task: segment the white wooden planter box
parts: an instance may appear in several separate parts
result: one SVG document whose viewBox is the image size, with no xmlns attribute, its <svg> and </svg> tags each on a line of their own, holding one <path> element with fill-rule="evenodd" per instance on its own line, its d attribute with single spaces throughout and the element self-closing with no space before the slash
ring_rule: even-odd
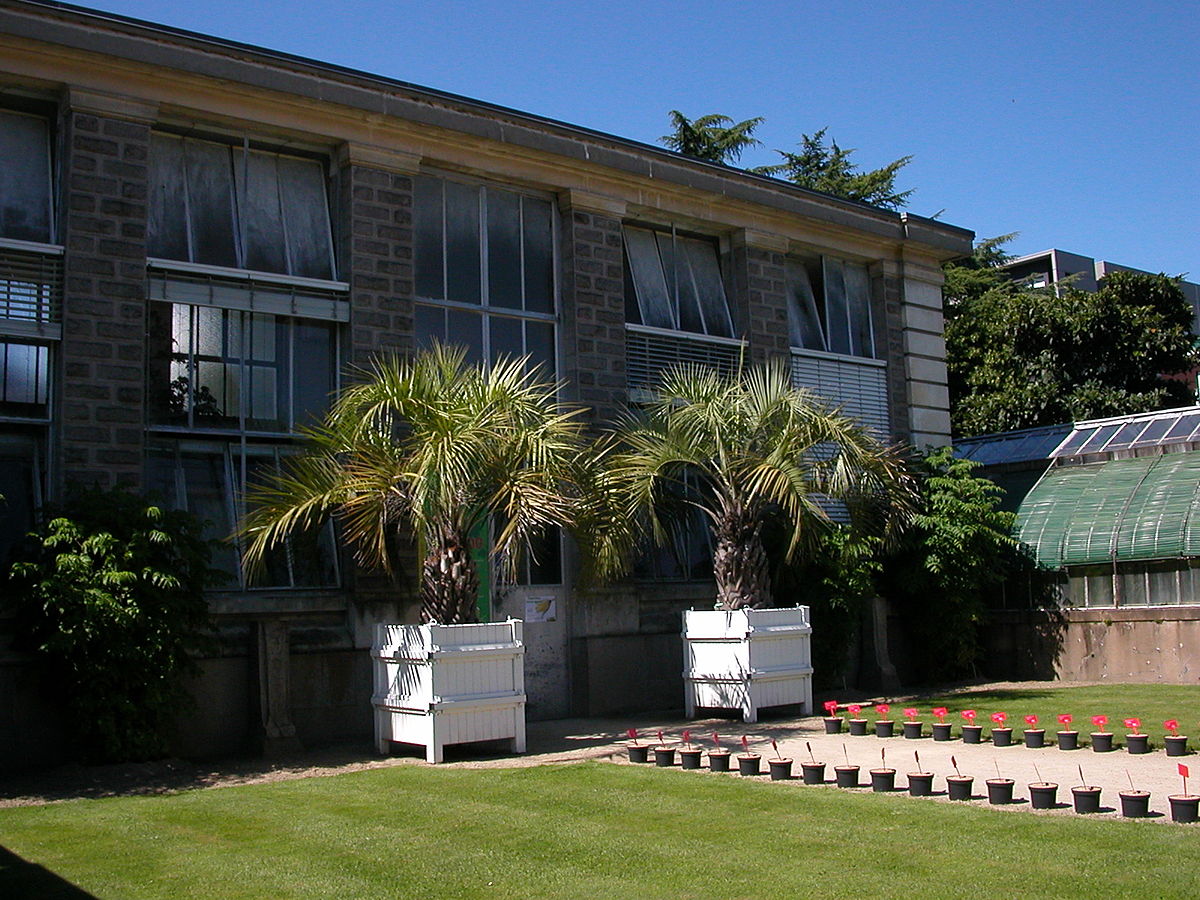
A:
<svg viewBox="0 0 1200 900">
<path fill-rule="evenodd" d="M 457 625 L 378 625 L 372 650 L 374 674 L 373 701 L 378 752 L 387 753 L 390 742 L 424 745 L 428 762 L 441 762 L 446 745 L 478 741 L 511 739 L 513 752 L 522 754 L 526 750 L 523 622 L 512 619 L 501 623 Z"/>
<path fill-rule="evenodd" d="M 801 606 L 787 609 L 691 610 L 683 613 L 685 708 L 687 717 L 694 717 L 697 707 L 740 709 L 746 722 L 756 722 L 759 708 L 790 704 L 802 704 L 804 714 L 813 714 L 810 608 Z"/>
</svg>

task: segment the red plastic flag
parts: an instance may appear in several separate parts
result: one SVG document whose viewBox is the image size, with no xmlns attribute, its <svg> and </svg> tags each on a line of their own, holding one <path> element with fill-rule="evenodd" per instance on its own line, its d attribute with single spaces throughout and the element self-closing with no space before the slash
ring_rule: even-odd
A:
<svg viewBox="0 0 1200 900">
<path fill-rule="evenodd" d="M 1038 716 L 1035 714 L 1029 714 L 1024 717 L 1026 724 L 1033 726 L 1037 725 L 1038 721 Z"/>
<path fill-rule="evenodd" d="M 948 712 L 947 707 L 936 707 L 932 709 L 932 713 L 938 718 L 939 722 L 944 722 L 944 719 Z"/>
<path fill-rule="evenodd" d="M 1094 715 L 1091 720 L 1094 726 L 1102 729 L 1108 724 L 1108 717 L 1105 715 Z"/>
<path fill-rule="evenodd" d="M 1060 714 L 1057 718 L 1059 723 L 1063 725 L 1069 725 L 1073 720 L 1072 714 Z"/>
<path fill-rule="evenodd" d="M 685 744 L 686 744 L 690 747 L 690 731 L 686 729 L 682 731 L 682 737 Z"/>
<path fill-rule="evenodd" d="M 918 715 L 918 708 L 905 708 L 903 711 L 906 717 L 911 720 L 915 720 Z"/>
<path fill-rule="evenodd" d="M 638 734 L 635 728 L 628 728 L 627 733 L 628 737 L 636 744 L 638 739 Z"/>
<path fill-rule="evenodd" d="M 876 709 L 878 713 L 881 717 L 888 715 L 890 711 L 890 704 L 877 704 Z"/>
<path fill-rule="evenodd" d="M 1185 778 L 1190 777 L 1189 768 L 1185 764 L 1179 763 L 1178 766 L 1178 773 Z"/>
<path fill-rule="evenodd" d="M 741 741 L 744 751 L 748 753 L 749 752 L 748 739 L 744 734 L 741 738 Z"/>
<path fill-rule="evenodd" d="M 1136 731 L 1141 728 L 1141 719 L 1134 717 L 1124 719 L 1124 726 L 1129 729 Z"/>
<path fill-rule="evenodd" d="M 847 708 L 851 715 L 857 717 L 861 710 L 861 706 L 857 704 L 850 704 Z"/>
<path fill-rule="evenodd" d="M 1171 719 L 1164 721 L 1163 726 L 1165 730 L 1169 731 L 1173 735 L 1177 734 L 1179 726 L 1178 719 Z"/>
<path fill-rule="evenodd" d="M 839 703 L 835 700 L 831 700 L 824 703 L 824 708 L 830 717 L 835 716 Z"/>
<path fill-rule="evenodd" d="M 976 710 L 971 709 L 961 711 L 961 716 L 968 721 L 973 724 L 976 718 L 977 714 Z"/>
<path fill-rule="evenodd" d="M 720 748 L 720 741 L 718 733 L 713 733 L 712 737 L 714 744 L 717 748 Z"/>
<path fill-rule="evenodd" d="M 1007 719 L 1007 714 L 1004 712 L 996 712 L 991 715 L 991 720 L 997 725 L 1003 726 Z"/>
</svg>

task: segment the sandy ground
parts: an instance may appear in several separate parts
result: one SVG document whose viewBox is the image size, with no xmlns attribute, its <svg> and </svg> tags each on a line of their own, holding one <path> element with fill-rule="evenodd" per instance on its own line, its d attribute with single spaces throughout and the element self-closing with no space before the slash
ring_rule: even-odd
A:
<svg viewBox="0 0 1200 900">
<path fill-rule="evenodd" d="M 1071 787 L 1082 784 L 1101 786 L 1101 816 L 1120 817 L 1119 792 L 1130 787 L 1151 792 L 1151 821 L 1170 822 L 1168 795 L 1183 792 L 1176 764 L 1195 765 L 1188 792 L 1200 794 L 1200 763 L 1195 756 L 1168 758 L 1155 734 L 1150 754 L 1132 755 L 1125 752 L 1061 751 L 1055 746 L 1034 750 L 1019 744 L 1006 748 L 931 740 L 928 722 L 922 739 L 826 736 L 821 718 L 769 718 L 752 725 L 728 718 L 684 721 L 680 718 L 640 716 L 626 720 L 574 719 L 529 723 L 527 754 L 512 757 L 504 745 L 469 745 L 447 748 L 446 768 L 522 767 L 596 760 L 628 765 L 626 729 L 636 726 L 643 742 L 656 743 L 659 730 L 668 742 L 677 743 L 685 728 L 707 748 L 715 731 L 732 750 L 739 751 L 742 734 L 765 760 L 775 754 L 769 741 L 775 740 L 781 756 L 794 758 L 798 778 L 801 762 L 812 757 L 827 764 L 826 777 L 832 783 L 834 765 L 860 765 L 862 783 L 869 785 L 869 768 L 895 768 L 897 793 L 906 792 L 908 771 L 925 771 L 935 773 L 933 800 L 904 798 L 904 802 L 947 802 L 945 776 L 954 774 L 953 758 L 961 774 L 975 777 L 973 805 L 987 806 L 985 779 L 1001 776 L 1015 780 L 1014 804 L 995 808 L 1044 815 L 1073 815 Z M 236 760 L 201 763 L 173 760 L 114 766 L 72 766 L 0 780 L 0 807 L 49 803 L 78 798 L 161 793 L 330 775 L 391 766 L 425 765 L 422 748 L 397 746 L 395 755 L 379 758 L 369 745 L 347 745 L 270 760 Z M 1040 780 L 1058 783 L 1058 808 L 1046 811 L 1030 811 L 1027 785 Z M 732 777 L 704 772 L 686 773 L 695 777 Z M 1053 725 L 1047 729 L 1047 742 L 1054 744 Z M 839 790 L 830 783 L 812 790 Z M 895 719 L 902 702 L 893 700 Z"/>
</svg>

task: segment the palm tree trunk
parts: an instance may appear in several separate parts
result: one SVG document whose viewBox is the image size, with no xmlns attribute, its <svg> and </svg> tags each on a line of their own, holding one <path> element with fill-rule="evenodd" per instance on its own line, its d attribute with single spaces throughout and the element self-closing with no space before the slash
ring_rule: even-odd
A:
<svg viewBox="0 0 1200 900">
<path fill-rule="evenodd" d="M 422 621 L 446 625 L 478 622 L 477 603 L 479 584 L 478 570 L 463 535 L 451 534 L 442 537 L 427 553 L 423 562 L 420 592 L 422 603 Z"/>
<path fill-rule="evenodd" d="M 726 508 L 716 528 L 713 566 L 717 589 L 717 606 L 721 609 L 757 608 L 770 607 L 773 602 L 768 558 L 761 537 L 761 525 L 757 516 L 740 508 Z"/>
</svg>

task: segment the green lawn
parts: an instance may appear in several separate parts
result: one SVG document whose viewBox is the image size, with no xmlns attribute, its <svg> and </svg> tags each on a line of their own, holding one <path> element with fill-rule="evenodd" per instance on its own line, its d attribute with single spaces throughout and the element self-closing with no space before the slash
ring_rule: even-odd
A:
<svg viewBox="0 0 1200 900">
<path fill-rule="evenodd" d="M 0 897 L 54 896 L 46 886 L 47 871 L 97 897 L 364 897 L 782 898 L 820 896 L 1200 896 L 1200 827 L 1012 813 L 926 801 L 715 775 L 594 763 L 559 767 L 471 770 L 402 766 L 330 777 L 157 796 L 73 801 L 52 806 L 0 809 L 0 841 L 11 854 L 0 854 Z"/>
<path fill-rule="evenodd" d="M 1036 713 L 1050 743 L 1060 728 L 1057 717 L 1064 712 L 1073 715 L 1072 728 L 1080 732 L 1080 743 L 1089 744 L 1088 734 L 1095 729 L 1091 721 L 1094 715 L 1108 715 L 1108 729 L 1117 735 L 1116 744 L 1121 747 L 1125 718 L 1136 717 L 1142 720 L 1142 731 L 1151 735 L 1153 746 L 1162 747 L 1163 721 L 1173 718 L 1179 721 L 1181 734 L 1191 735 L 1200 743 L 1200 685 L 1121 684 L 1071 687 L 1048 685 L 1008 690 L 973 691 L 940 696 L 923 697 L 916 701 L 893 704 L 892 717 L 898 721 L 903 718 L 902 707 L 917 706 L 925 722 L 934 722 L 930 709 L 944 705 L 949 711 L 946 721 L 954 723 L 953 734 L 958 737 L 963 722 L 960 711 L 974 708 L 978 714 L 977 723 L 985 726 L 985 736 L 992 727 L 991 714 L 1000 710 L 1008 714 L 1008 723 L 1018 741 L 1025 726 L 1024 715 Z M 868 709 L 863 715 L 875 718 Z"/>
</svg>

